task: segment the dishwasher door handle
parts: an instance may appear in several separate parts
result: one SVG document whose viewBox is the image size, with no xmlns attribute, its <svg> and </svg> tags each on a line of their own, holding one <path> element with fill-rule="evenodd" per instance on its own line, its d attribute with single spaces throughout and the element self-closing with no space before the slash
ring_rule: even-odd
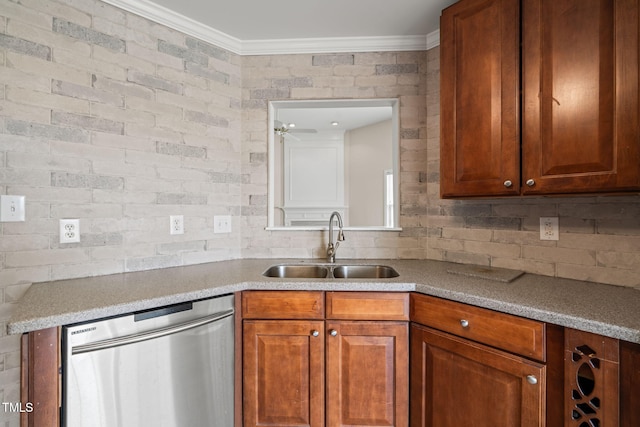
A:
<svg viewBox="0 0 640 427">
<path fill-rule="evenodd" d="M 184 331 L 208 324 L 228 317 L 234 314 L 234 310 L 230 309 L 225 311 L 220 312 L 204 317 L 174 325 L 150 331 L 133 334 L 104 340 L 93 343 L 76 346 L 71 349 L 72 355 L 80 354 L 135 343 L 158 338 Z"/>
</svg>

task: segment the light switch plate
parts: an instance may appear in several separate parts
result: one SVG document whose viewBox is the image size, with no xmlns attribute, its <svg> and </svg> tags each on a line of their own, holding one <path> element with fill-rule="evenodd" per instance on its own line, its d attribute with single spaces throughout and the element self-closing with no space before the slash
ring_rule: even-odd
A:
<svg viewBox="0 0 640 427">
<path fill-rule="evenodd" d="M 25 196 L 1 195 L 0 198 L 0 222 L 21 222 L 25 221 Z"/>
<path fill-rule="evenodd" d="M 218 216 L 214 216 L 214 233 L 232 233 L 231 219 L 231 215 L 220 215 Z"/>
</svg>

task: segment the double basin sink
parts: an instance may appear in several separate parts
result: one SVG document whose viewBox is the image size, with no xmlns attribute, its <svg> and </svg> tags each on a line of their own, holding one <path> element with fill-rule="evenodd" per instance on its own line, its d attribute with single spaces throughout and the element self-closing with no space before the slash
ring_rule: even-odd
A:
<svg viewBox="0 0 640 427">
<path fill-rule="evenodd" d="M 399 273 L 393 267 L 382 265 L 343 265 L 339 264 L 335 265 L 331 264 L 279 264 L 270 267 L 262 274 L 267 277 L 284 278 L 314 278 L 357 279 L 377 279 L 398 277 Z"/>
</svg>

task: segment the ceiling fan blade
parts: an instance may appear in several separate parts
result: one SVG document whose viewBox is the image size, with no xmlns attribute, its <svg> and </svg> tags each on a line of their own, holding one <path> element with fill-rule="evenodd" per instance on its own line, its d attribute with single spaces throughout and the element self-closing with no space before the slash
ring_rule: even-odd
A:
<svg viewBox="0 0 640 427">
<path fill-rule="evenodd" d="M 291 133 L 305 133 L 309 134 L 313 133 L 317 133 L 317 130 L 315 129 L 302 129 L 290 128 L 288 132 Z"/>
</svg>

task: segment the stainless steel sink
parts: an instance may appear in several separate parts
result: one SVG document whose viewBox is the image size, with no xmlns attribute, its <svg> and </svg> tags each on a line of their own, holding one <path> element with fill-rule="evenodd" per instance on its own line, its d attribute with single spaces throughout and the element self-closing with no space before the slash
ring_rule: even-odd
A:
<svg viewBox="0 0 640 427">
<path fill-rule="evenodd" d="M 381 265 L 339 265 L 333 268 L 333 276 L 336 278 L 351 278 L 355 279 L 362 278 L 389 278 L 398 277 L 399 273 L 392 267 Z"/>
<path fill-rule="evenodd" d="M 329 272 L 328 268 L 318 265 L 273 265 L 262 274 L 267 277 L 286 278 L 326 278 Z"/>
<path fill-rule="evenodd" d="M 325 278 L 348 279 L 380 279 L 398 277 L 399 273 L 393 267 L 382 265 L 355 265 L 311 264 L 278 264 L 270 267 L 263 273 L 263 276 L 277 278 Z"/>
</svg>

